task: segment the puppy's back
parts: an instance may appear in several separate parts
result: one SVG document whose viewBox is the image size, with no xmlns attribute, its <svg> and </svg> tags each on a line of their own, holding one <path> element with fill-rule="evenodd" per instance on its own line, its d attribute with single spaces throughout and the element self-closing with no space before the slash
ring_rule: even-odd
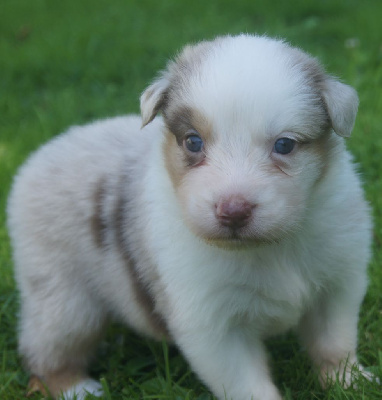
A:
<svg viewBox="0 0 382 400">
<path fill-rule="evenodd" d="M 94 205 L 97 194 L 97 186 L 102 181 L 107 181 L 109 187 L 117 187 L 120 183 L 121 175 L 127 173 L 131 174 L 131 179 L 139 178 L 133 170 L 125 172 L 126 168 L 139 170 L 141 176 L 145 163 L 141 159 L 146 159 L 155 138 L 159 136 L 157 132 L 160 121 L 153 126 L 140 131 L 141 121 L 139 117 L 131 116 L 108 119 L 84 126 L 76 126 L 49 142 L 33 154 L 21 168 L 14 181 L 8 204 L 8 221 L 10 236 L 15 244 L 14 253 L 16 268 L 16 276 L 19 266 L 26 269 L 29 264 L 20 260 L 34 256 L 27 251 L 33 252 L 34 247 L 30 245 L 30 240 L 36 240 L 47 245 L 56 241 L 72 245 L 80 245 L 82 238 L 89 237 L 90 221 L 94 214 Z M 113 197 L 113 191 L 109 194 Z"/>
</svg>

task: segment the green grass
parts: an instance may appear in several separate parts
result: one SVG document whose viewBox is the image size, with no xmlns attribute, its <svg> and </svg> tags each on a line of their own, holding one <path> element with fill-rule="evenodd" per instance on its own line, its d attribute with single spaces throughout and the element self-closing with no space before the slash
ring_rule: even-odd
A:
<svg viewBox="0 0 382 400">
<path fill-rule="evenodd" d="M 282 37 L 319 57 L 331 72 L 357 88 L 362 103 L 353 135 L 348 144 L 363 174 L 367 196 L 373 207 L 375 219 L 374 255 L 370 268 L 370 287 L 362 309 L 359 333 L 359 353 L 361 361 L 382 378 L 382 162 L 381 112 L 382 108 L 382 36 L 381 32 L 382 2 L 378 0 L 317 0 L 313 1 L 251 0 L 136 1 L 130 0 L 2 0 L 0 4 L 0 398 L 6 400 L 23 399 L 28 378 L 17 355 L 17 294 L 12 274 L 11 252 L 5 225 L 5 204 L 12 177 L 17 168 L 32 150 L 70 125 L 108 116 L 138 111 L 138 96 L 159 69 L 164 67 L 167 58 L 173 55 L 186 43 L 227 33 L 256 32 Z M 114 326 L 109 331 L 92 368 L 95 375 L 101 377 L 108 399 L 213 399 L 208 391 L 196 378 L 178 352 L 166 346 L 138 338 L 120 326 Z M 289 335 L 269 343 L 274 376 L 286 399 L 353 400 L 382 400 L 382 388 L 376 384 L 359 380 L 357 389 L 343 390 L 338 384 L 323 392 L 304 352 L 300 351 L 295 338 Z"/>
</svg>

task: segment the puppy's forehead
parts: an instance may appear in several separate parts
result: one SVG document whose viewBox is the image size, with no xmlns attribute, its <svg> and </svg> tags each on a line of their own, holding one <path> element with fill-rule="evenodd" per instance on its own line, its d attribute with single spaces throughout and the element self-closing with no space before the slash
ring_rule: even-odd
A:
<svg viewBox="0 0 382 400">
<path fill-rule="evenodd" d="M 293 131 L 313 136 L 318 135 L 327 124 L 328 117 L 320 93 L 320 81 L 323 75 L 321 68 L 312 58 L 280 41 L 265 38 L 242 35 L 234 38 L 228 37 L 186 48 L 173 66 L 175 78 L 170 96 L 175 100 L 173 105 L 168 104 L 170 110 L 176 111 L 176 106 L 196 110 L 213 124 L 219 132 L 230 134 L 234 130 L 240 129 L 260 135 L 278 134 L 284 131 Z"/>
</svg>

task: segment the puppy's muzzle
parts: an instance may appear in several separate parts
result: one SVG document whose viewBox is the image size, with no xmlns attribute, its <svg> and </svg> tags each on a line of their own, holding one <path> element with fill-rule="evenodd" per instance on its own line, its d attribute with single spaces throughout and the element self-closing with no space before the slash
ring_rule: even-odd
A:
<svg viewBox="0 0 382 400">
<path fill-rule="evenodd" d="M 251 220 L 253 209 L 255 205 L 250 203 L 243 197 L 236 195 L 221 199 L 215 205 L 216 209 L 215 210 L 216 216 L 220 224 L 224 226 L 234 230 L 246 226 L 249 222 Z"/>
</svg>

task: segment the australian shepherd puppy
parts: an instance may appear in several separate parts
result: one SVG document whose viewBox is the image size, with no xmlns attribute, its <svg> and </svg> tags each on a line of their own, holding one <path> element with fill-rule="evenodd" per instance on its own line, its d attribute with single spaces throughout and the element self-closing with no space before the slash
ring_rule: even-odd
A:
<svg viewBox="0 0 382 400">
<path fill-rule="evenodd" d="M 21 295 L 19 349 L 32 375 L 41 380 L 53 396 L 84 399 L 87 392 L 101 395 L 101 385 L 87 375 L 87 364 L 110 319 L 123 321 L 136 332 L 157 339 L 166 338 L 179 348 L 196 373 L 219 399 L 252 400 L 281 400 L 281 395 L 271 379 L 263 340 L 294 328 L 319 373 L 323 387 L 339 375 L 347 386 L 351 381 L 351 367 L 357 364 L 357 318 L 367 285 L 366 269 L 369 260 L 372 224 L 360 182 L 343 139 L 351 135 L 358 105 L 357 92 L 325 72 L 315 59 L 284 42 L 265 37 L 242 35 L 221 37 L 184 48 L 141 96 L 141 116 L 128 116 L 109 119 L 70 129 L 35 152 L 17 174 L 9 200 L 9 228 L 13 246 L 16 275 Z"/>
</svg>

